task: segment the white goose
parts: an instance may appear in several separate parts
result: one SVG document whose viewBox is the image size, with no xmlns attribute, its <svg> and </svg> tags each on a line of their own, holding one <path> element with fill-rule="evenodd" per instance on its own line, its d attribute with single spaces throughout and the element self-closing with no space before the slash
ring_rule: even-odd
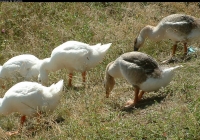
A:
<svg viewBox="0 0 200 140">
<path fill-rule="evenodd" d="M 127 102 L 125 108 L 125 109 L 133 107 L 142 97 L 145 92 L 157 91 L 158 90 L 162 87 L 164 87 L 168 85 L 172 79 L 174 75 L 174 70 L 178 68 L 178 67 L 182 67 L 182 65 L 168 68 L 161 68 L 155 60 L 147 54 L 139 52 L 130 52 L 123 54 L 114 61 L 111 62 L 107 65 L 105 73 L 104 84 L 106 91 L 106 97 L 108 98 L 110 93 L 114 87 L 115 83 L 114 77 L 115 78 L 123 78 L 127 80 L 135 89 L 135 99 Z M 142 91 L 139 93 L 140 89 Z"/>
<path fill-rule="evenodd" d="M 72 86 L 72 81 L 73 71 L 77 71 L 82 73 L 83 82 L 85 82 L 86 71 L 87 71 L 94 67 L 103 60 L 104 57 L 111 45 L 111 43 L 106 44 L 102 45 L 100 43 L 92 46 L 91 45 L 76 41 L 67 41 L 54 49 L 51 54 L 51 57 L 49 58 L 44 59 L 42 63 L 41 64 L 38 77 L 38 81 L 42 83 L 43 85 L 47 85 L 48 83 L 48 73 L 52 71 L 56 71 L 60 69 L 66 68 L 68 70 L 69 74 L 69 79 L 68 86 Z"/>
<path fill-rule="evenodd" d="M 28 54 L 23 54 L 21 55 L 20 55 L 13 57 L 3 64 L 3 66 L 0 66 L 0 83 L 3 89 L 4 88 L 6 87 L 3 85 L 5 80 L 12 80 L 10 79 L 17 81 L 17 79 L 22 77 L 25 80 L 30 81 L 32 79 L 36 81 L 39 73 L 40 60 L 36 57 L 34 55 Z"/>
<path fill-rule="evenodd" d="M 43 112 L 48 112 L 48 111 L 52 112 L 57 106 L 59 102 L 63 88 L 63 80 L 61 80 L 55 84 L 53 84 L 49 87 L 46 87 L 36 82 L 25 81 L 17 83 L 6 92 L 3 98 L 0 98 L 0 114 L 5 115 L 6 115 L 10 114 L 14 112 L 18 112 L 22 115 L 19 130 L 15 132 L 8 132 L 9 135 L 18 134 L 21 129 L 25 121 L 27 115 L 28 116 L 32 116 L 30 117 L 38 116 Z"/>
<path fill-rule="evenodd" d="M 187 53 L 187 43 L 190 42 L 194 41 L 199 39 L 200 33 L 200 19 L 189 15 L 181 14 L 173 14 L 164 18 L 155 26 L 148 25 L 144 27 L 136 38 L 134 42 L 134 51 L 138 51 L 138 50 L 143 44 L 146 38 L 148 38 L 154 41 L 159 41 L 163 39 L 170 39 L 174 42 L 172 54 L 172 58 L 175 54 L 175 52 L 177 47 L 177 43 L 179 42 L 183 42 L 184 46 L 184 55 L 188 54 Z"/>
</svg>

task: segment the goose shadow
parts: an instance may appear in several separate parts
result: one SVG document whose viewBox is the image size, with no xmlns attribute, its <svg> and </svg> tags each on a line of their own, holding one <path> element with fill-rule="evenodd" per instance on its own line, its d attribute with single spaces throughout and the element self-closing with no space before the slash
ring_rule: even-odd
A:
<svg viewBox="0 0 200 140">
<path fill-rule="evenodd" d="M 197 54 L 195 53 L 190 53 L 192 54 L 188 54 L 185 56 L 181 56 L 173 57 L 167 60 L 160 62 L 161 65 L 165 64 L 176 63 L 184 63 L 190 61 L 192 60 L 190 59 L 197 58 Z"/>
<path fill-rule="evenodd" d="M 121 110 L 122 111 L 130 112 L 130 113 L 136 109 L 143 109 L 147 108 L 147 107 L 152 105 L 156 103 L 160 103 L 162 101 L 166 98 L 167 94 L 166 95 L 158 96 L 151 97 L 144 99 L 140 100 L 134 107 L 130 108 L 126 108 L 122 107 Z"/>
<path fill-rule="evenodd" d="M 27 129 L 26 135 L 28 136 L 32 136 L 32 137 L 36 136 L 38 132 L 39 132 L 42 128 L 44 132 L 44 130 L 48 131 L 53 128 L 53 125 L 57 123 L 58 124 L 60 124 L 64 122 L 65 120 L 62 116 L 58 116 L 55 120 L 50 120 L 52 121 L 46 120 L 42 123 L 39 124 L 41 125 L 38 129 L 37 126 L 32 124 L 33 125 L 28 126 Z"/>
<path fill-rule="evenodd" d="M 66 90 L 70 90 L 68 89 L 78 91 L 86 89 L 85 88 L 85 86 L 74 85 L 76 86 L 72 85 L 74 86 L 64 86 L 64 92 Z"/>
</svg>

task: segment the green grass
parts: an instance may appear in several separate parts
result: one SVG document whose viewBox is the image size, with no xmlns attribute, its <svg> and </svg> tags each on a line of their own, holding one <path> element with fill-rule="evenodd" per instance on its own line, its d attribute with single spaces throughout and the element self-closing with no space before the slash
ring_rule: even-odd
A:
<svg viewBox="0 0 200 140">
<path fill-rule="evenodd" d="M 142 140 L 159 139 L 181 140 L 184 139 L 200 139 L 200 96 L 199 92 L 200 78 L 199 79 L 200 60 L 198 54 L 189 61 L 180 63 L 185 67 L 178 70 L 172 82 L 166 87 L 161 89 L 157 92 L 146 93 L 141 101 L 140 106 L 129 112 L 120 111 L 127 100 L 134 98 L 134 89 L 123 79 L 117 79 L 111 98 L 105 98 L 105 91 L 103 84 L 104 72 L 107 64 L 115 59 L 122 54 L 133 50 L 133 43 L 140 30 L 146 25 L 155 25 L 164 17 L 170 14 L 177 13 L 185 13 L 200 18 L 199 14 L 200 10 L 196 3 L 189 3 L 188 7 L 185 3 L 152 3 L 147 2 L 137 3 L 113 3 L 107 2 L 103 3 L 99 2 L 79 3 L 15 3 L 1 2 L 0 19 L 0 30 L 5 29 L 5 33 L 0 33 L 0 63 L 1 65 L 9 59 L 14 56 L 26 53 L 32 54 L 42 59 L 50 56 L 52 50 L 59 45 L 69 40 L 76 40 L 90 44 L 105 43 L 113 43 L 105 57 L 103 62 L 91 70 L 87 74 L 87 83 L 85 88 L 81 86 L 81 74 L 76 72 L 73 81 L 74 88 L 67 87 L 68 78 L 67 75 L 67 70 L 60 70 L 49 75 L 50 80 L 50 84 L 58 81 L 63 78 L 65 83 L 64 92 L 61 102 L 55 111 L 50 114 L 44 114 L 43 120 L 38 124 L 36 118 L 28 118 L 21 135 L 13 136 L 9 138 L 5 136 L 5 132 L 18 129 L 20 114 L 14 113 L 8 116 L 0 116 L 0 138 L 18 140 L 22 139 L 37 140 L 41 140 L 48 139 L 52 140 L 63 139 L 74 139 L 78 140 L 87 139 L 101 139 L 105 140 L 128 139 Z M 157 43 L 147 39 L 140 51 L 148 54 L 152 56 L 159 62 L 169 58 L 171 51 L 172 42 L 169 40 L 158 41 Z M 65 119 L 62 123 L 52 123 L 59 115 Z M 8 87 L 6 90 L 1 90 L 0 94 L 1 98 L 7 90 L 15 82 L 7 83 Z M 181 54 L 183 47 L 180 43 L 177 52 Z M 169 64 L 173 66 L 178 64 Z M 198 44 L 194 44 L 198 47 Z"/>
</svg>

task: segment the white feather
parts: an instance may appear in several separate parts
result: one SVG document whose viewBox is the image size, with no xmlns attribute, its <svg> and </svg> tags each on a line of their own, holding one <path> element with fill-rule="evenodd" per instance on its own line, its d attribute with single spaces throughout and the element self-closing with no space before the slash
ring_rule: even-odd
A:
<svg viewBox="0 0 200 140">
<path fill-rule="evenodd" d="M 41 84 L 34 82 L 26 81 L 20 82 L 11 87 L 5 94 L 3 98 L 0 98 L 0 114 L 7 115 L 14 112 L 19 112 L 21 115 L 34 116 L 36 115 L 38 111 L 46 112 L 55 110 L 59 102 L 63 88 L 63 80 L 60 80 L 58 83 L 54 84 L 53 83 L 50 87 L 46 87 Z"/>
<path fill-rule="evenodd" d="M 67 41 L 54 49 L 51 54 L 51 57 L 49 58 L 44 59 L 41 65 L 39 73 L 38 80 L 40 82 L 44 85 L 47 85 L 48 81 L 48 73 L 51 72 L 59 70 L 64 68 L 68 70 L 69 73 L 73 73 L 74 71 L 81 72 L 87 71 L 94 67 L 103 60 L 103 58 L 110 47 L 112 43 L 110 43 L 103 45 L 99 44 L 91 46 L 91 45 L 84 43 L 76 41 Z"/>
<path fill-rule="evenodd" d="M 4 65 L 0 67 L 0 78 L 1 86 L 4 82 L 4 80 L 11 80 L 11 79 L 16 81 L 20 78 L 22 78 L 24 80 L 36 80 L 38 76 L 39 73 L 40 61 L 38 58 L 33 55 L 29 54 L 23 54 L 21 55 L 20 55 L 13 57 L 3 64 Z"/>
</svg>

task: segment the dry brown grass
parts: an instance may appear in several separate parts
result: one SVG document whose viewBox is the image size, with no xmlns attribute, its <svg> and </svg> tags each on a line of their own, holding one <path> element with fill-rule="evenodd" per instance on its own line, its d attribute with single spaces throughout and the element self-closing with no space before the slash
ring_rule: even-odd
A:
<svg viewBox="0 0 200 140">
<path fill-rule="evenodd" d="M 161 89 L 157 92 L 153 92 L 146 94 L 138 107 L 130 112 L 122 112 L 121 109 L 126 101 L 134 96 L 132 87 L 123 79 L 117 79 L 111 98 L 106 99 L 103 84 L 104 71 L 106 66 L 109 62 L 114 60 L 120 55 L 126 52 L 133 51 L 133 41 L 141 29 L 146 25 L 155 25 L 165 16 L 175 13 L 183 13 L 192 15 L 200 18 L 200 9 L 196 3 L 189 3 L 188 7 L 185 3 L 174 3 L 170 2 L 158 3 L 148 2 L 140 3 L 136 2 L 118 3 L 102 3 L 100 2 L 94 3 L 13 3 L 2 2 L 0 16 L 0 29 L 5 29 L 6 33 L 1 33 L 0 40 L 0 64 L 2 64 L 13 56 L 26 53 L 30 53 L 42 59 L 50 56 L 52 50 L 57 46 L 68 40 L 75 40 L 84 42 L 89 44 L 106 43 L 112 42 L 111 47 L 102 63 L 88 72 L 87 85 L 84 89 L 81 85 L 81 73 L 76 73 L 73 83 L 76 87 L 72 88 L 65 87 L 65 92 L 57 109 L 51 114 L 47 114 L 41 124 L 37 124 L 35 119 L 28 119 L 21 135 L 11 137 L 10 139 L 27 139 L 31 140 L 40 139 L 199 139 L 200 104 L 199 87 L 200 80 L 199 75 L 200 61 L 197 52 L 197 58 L 193 57 L 190 61 L 181 63 L 184 67 L 177 72 L 172 82 L 165 88 Z M 155 58 L 159 62 L 169 57 L 171 50 L 172 42 L 165 40 L 155 43 L 147 39 L 140 51 L 147 53 Z M 1 137 L 7 138 L 3 136 L 4 132 L 17 129 L 19 122 L 19 114 L 15 113 L 7 117 L 0 116 Z M 56 82 L 62 78 L 67 83 L 68 79 L 66 70 L 61 70 L 50 74 L 50 80 L 49 84 Z M 52 123 L 58 116 L 62 116 L 65 120 L 61 123 Z M 2 98 L 6 90 L 2 89 L 0 93 Z M 180 44 L 177 52 L 181 52 L 183 48 Z M 14 83 L 12 82 L 7 84 L 10 88 Z M 30 133 L 31 127 L 35 129 Z"/>
</svg>

